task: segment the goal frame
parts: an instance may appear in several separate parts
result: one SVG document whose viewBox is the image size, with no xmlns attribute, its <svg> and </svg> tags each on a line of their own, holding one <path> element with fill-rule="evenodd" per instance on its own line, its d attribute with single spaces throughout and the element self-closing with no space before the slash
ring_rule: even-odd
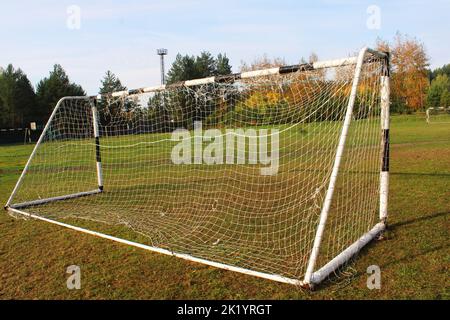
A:
<svg viewBox="0 0 450 320">
<path fill-rule="evenodd" d="M 304 279 L 294 279 L 279 275 L 266 273 L 199 258 L 193 256 L 135 242 L 79 227 L 23 211 L 29 206 L 81 197 L 89 197 L 104 191 L 102 172 L 100 135 L 96 103 L 102 99 L 103 95 L 79 97 L 64 97 L 58 101 L 17 182 L 4 208 L 9 212 L 40 220 L 95 236 L 144 249 L 223 269 L 284 283 L 302 286 L 311 289 L 337 270 L 348 261 L 367 244 L 378 237 L 387 228 L 389 181 L 389 164 L 390 76 L 389 53 L 377 51 L 366 47 L 361 49 L 357 56 L 341 59 L 324 61 L 245 72 L 226 76 L 211 77 L 186 81 L 180 84 L 188 87 L 203 84 L 256 77 L 294 72 L 301 70 L 316 70 L 344 66 L 355 66 L 354 77 L 336 152 L 333 166 L 315 235 Z M 383 69 L 380 81 L 381 113 L 380 118 L 382 152 L 381 157 L 379 196 L 379 222 L 374 225 L 371 230 L 364 234 L 356 241 L 322 267 L 316 271 L 316 263 L 331 204 L 350 125 L 363 63 L 367 52 L 383 60 Z M 12 203 L 15 195 L 19 189 L 33 159 L 48 130 L 50 125 L 62 103 L 70 99 L 90 101 L 92 110 L 92 116 L 94 131 L 96 162 L 96 169 L 98 188 L 82 192 L 20 203 Z M 109 96 L 120 97 L 140 93 L 146 93 L 162 91 L 171 86 L 169 84 L 132 90 L 114 92 Z"/>
<path fill-rule="evenodd" d="M 450 106 L 448 107 L 431 107 L 426 110 L 426 120 L 427 124 L 432 124 L 436 122 L 434 122 L 430 122 L 430 111 L 441 111 L 448 112 L 450 115 Z M 450 121 L 446 122 L 437 122 L 438 123 L 450 123 Z"/>
</svg>

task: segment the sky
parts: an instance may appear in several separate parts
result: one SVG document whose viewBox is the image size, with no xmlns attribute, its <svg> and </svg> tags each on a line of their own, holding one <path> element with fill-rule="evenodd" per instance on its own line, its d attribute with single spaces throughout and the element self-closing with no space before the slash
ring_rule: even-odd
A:
<svg viewBox="0 0 450 320">
<path fill-rule="evenodd" d="M 4 67 L 10 63 L 24 71 L 34 86 L 43 78 L 47 76 L 55 63 L 61 64 L 73 82 L 80 84 L 89 95 L 98 93 L 100 82 L 107 70 L 112 70 L 129 89 L 160 84 L 159 58 L 156 54 L 156 48 L 167 48 L 169 53 L 166 60 L 166 69 L 170 66 L 177 53 L 195 55 L 205 50 L 214 54 L 225 53 L 230 59 L 234 72 L 238 71 L 242 61 L 250 62 L 256 58 L 263 56 L 284 58 L 287 64 L 294 64 L 314 52 L 323 60 L 345 57 L 356 52 L 364 46 L 374 47 L 377 38 L 392 40 L 397 31 L 417 38 L 424 43 L 430 59 L 431 67 L 436 68 L 450 62 L 450 0 L 430 0 L 392 1 L 320 0 L 316 1 L 284 0 L 226 0 L 164 0 L 130 1 L 98 0 L 43 0 L 37 1 L 13 0 L 0 0 L 0 66 Z"/>
</svg>

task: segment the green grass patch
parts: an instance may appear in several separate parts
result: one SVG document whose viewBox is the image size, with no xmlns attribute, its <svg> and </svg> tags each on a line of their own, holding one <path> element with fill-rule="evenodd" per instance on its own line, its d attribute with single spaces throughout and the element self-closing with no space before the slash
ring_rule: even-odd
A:
<svg viewBox="0 0 450 320">
<path fill-rule="evenodd" d="M 6 214 L 0 215 L 0 231 L 2 235 L 0 242 L 0 298 L 28 299 L 33 298 L 52 299 L 56 298 L 71 299 L 146 299 L 237 299 L 241 298 L 284 299 L 431 299 L 449 299 L 445 284 L 448 280 L 450 256 L 449 252 L 450 178 L 450 124 L 427 125 L 423 118 L 415 116 L 393 116 L 391 124 L 391 177 L 389 207 L 390 227 L 385 240 L 367 247 L 350 266 L 351 276 L 343 276 L 325 283 L 316 292 L 305 292 L 294 287 L 204 266 L 122 245 L 38 221 L 15 219 Z M 0 203 L 5 203 L 31 151 L 33 146 L 15 145 L 0 147 Z M 73 264 L 80 265 L 82 272 L 82 290 L 69 291 L 66 287 L 66 267 Z M 370 291 L 366 286 L 366 268 L 373 264 L 379 265 L 382 273 L 382 289 Z M 184 169 L 157 162 L 158 166 L 153 172 L 155 183 L 168 169 L 173 177 L 183 178 Z M 104 231 L 145 242 L 146 238 L 114 225 L 104 225 Z M 145 187 L 145 179 L 141 180 L 139 168 L 130 166 L 123 172 L 136 182 L 132 188 Z M 151 186 L 155 199 L 160 195 L 177 189 L 176 184 L 155 184 Z M 82 168 L 94 165 L 84 159 L 86 155 L 81 154 L 66 161 L 73 168 Z M 103 150 L 106 160 L 109 152 L 111 168 L 121 162 L 120 154 L 109 148 L 107 139 Z M 295 136 L 303 142 L 314 142 L 313 129 L 299 128 Z M 78 172 L 77 178 L 95 186 L 95 177 L 91 181 L 89 176 Z M 152 146 L 154 154 L 162 154 L 171 149 L 163 146 Z M 138 142 L 140 137 L 133 137 L 137 140 L 124 139 L 123 144 Z M 143 164 L 150 167 L 155 163 L 142 157 Z M 188 203 L 189 199 L 174 196 L 174 200 Z M 92 227 L 92 221 L 83 221 L 83 225 Z M 205 182 L 200 180 L 188 183 L 200 185 Z M 137 149 L 134 156 L 138 157 L 140 153 Z"/>
</svg>

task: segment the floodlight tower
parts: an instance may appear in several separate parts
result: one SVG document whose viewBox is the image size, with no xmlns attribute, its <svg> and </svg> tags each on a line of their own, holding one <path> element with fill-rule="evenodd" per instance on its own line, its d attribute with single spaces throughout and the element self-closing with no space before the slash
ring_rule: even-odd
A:
<svg viewBox="0 0 450 320">
<path fill-rule="evenodd" d="M 157 49 L 157 53 L 160 57 L 161 67 L 161 84 L 164 85 L 165 83 L 165 77 L 164 60 L 164 56 L 167 55 L 168 51 L 167 49 L 161 48 L 159 49 Z"/>
</svg>

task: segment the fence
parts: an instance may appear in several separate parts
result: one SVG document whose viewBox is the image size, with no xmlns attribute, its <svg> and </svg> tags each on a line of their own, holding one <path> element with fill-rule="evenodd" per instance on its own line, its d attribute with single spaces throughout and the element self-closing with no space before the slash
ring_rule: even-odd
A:
<svg viewBox="0 0 450 320">
<path fill-rule="evenodd" d="M 23 143 L 21 144 L 30 143 L 36 143 L 39 137 L 42 132 L 42 128 L 38 128 L 35 130 L 31 130 L 28 128 L 2 128 L 0 131 L 0 145 L 10 144 L 14 144 Z"/>
</svg>

